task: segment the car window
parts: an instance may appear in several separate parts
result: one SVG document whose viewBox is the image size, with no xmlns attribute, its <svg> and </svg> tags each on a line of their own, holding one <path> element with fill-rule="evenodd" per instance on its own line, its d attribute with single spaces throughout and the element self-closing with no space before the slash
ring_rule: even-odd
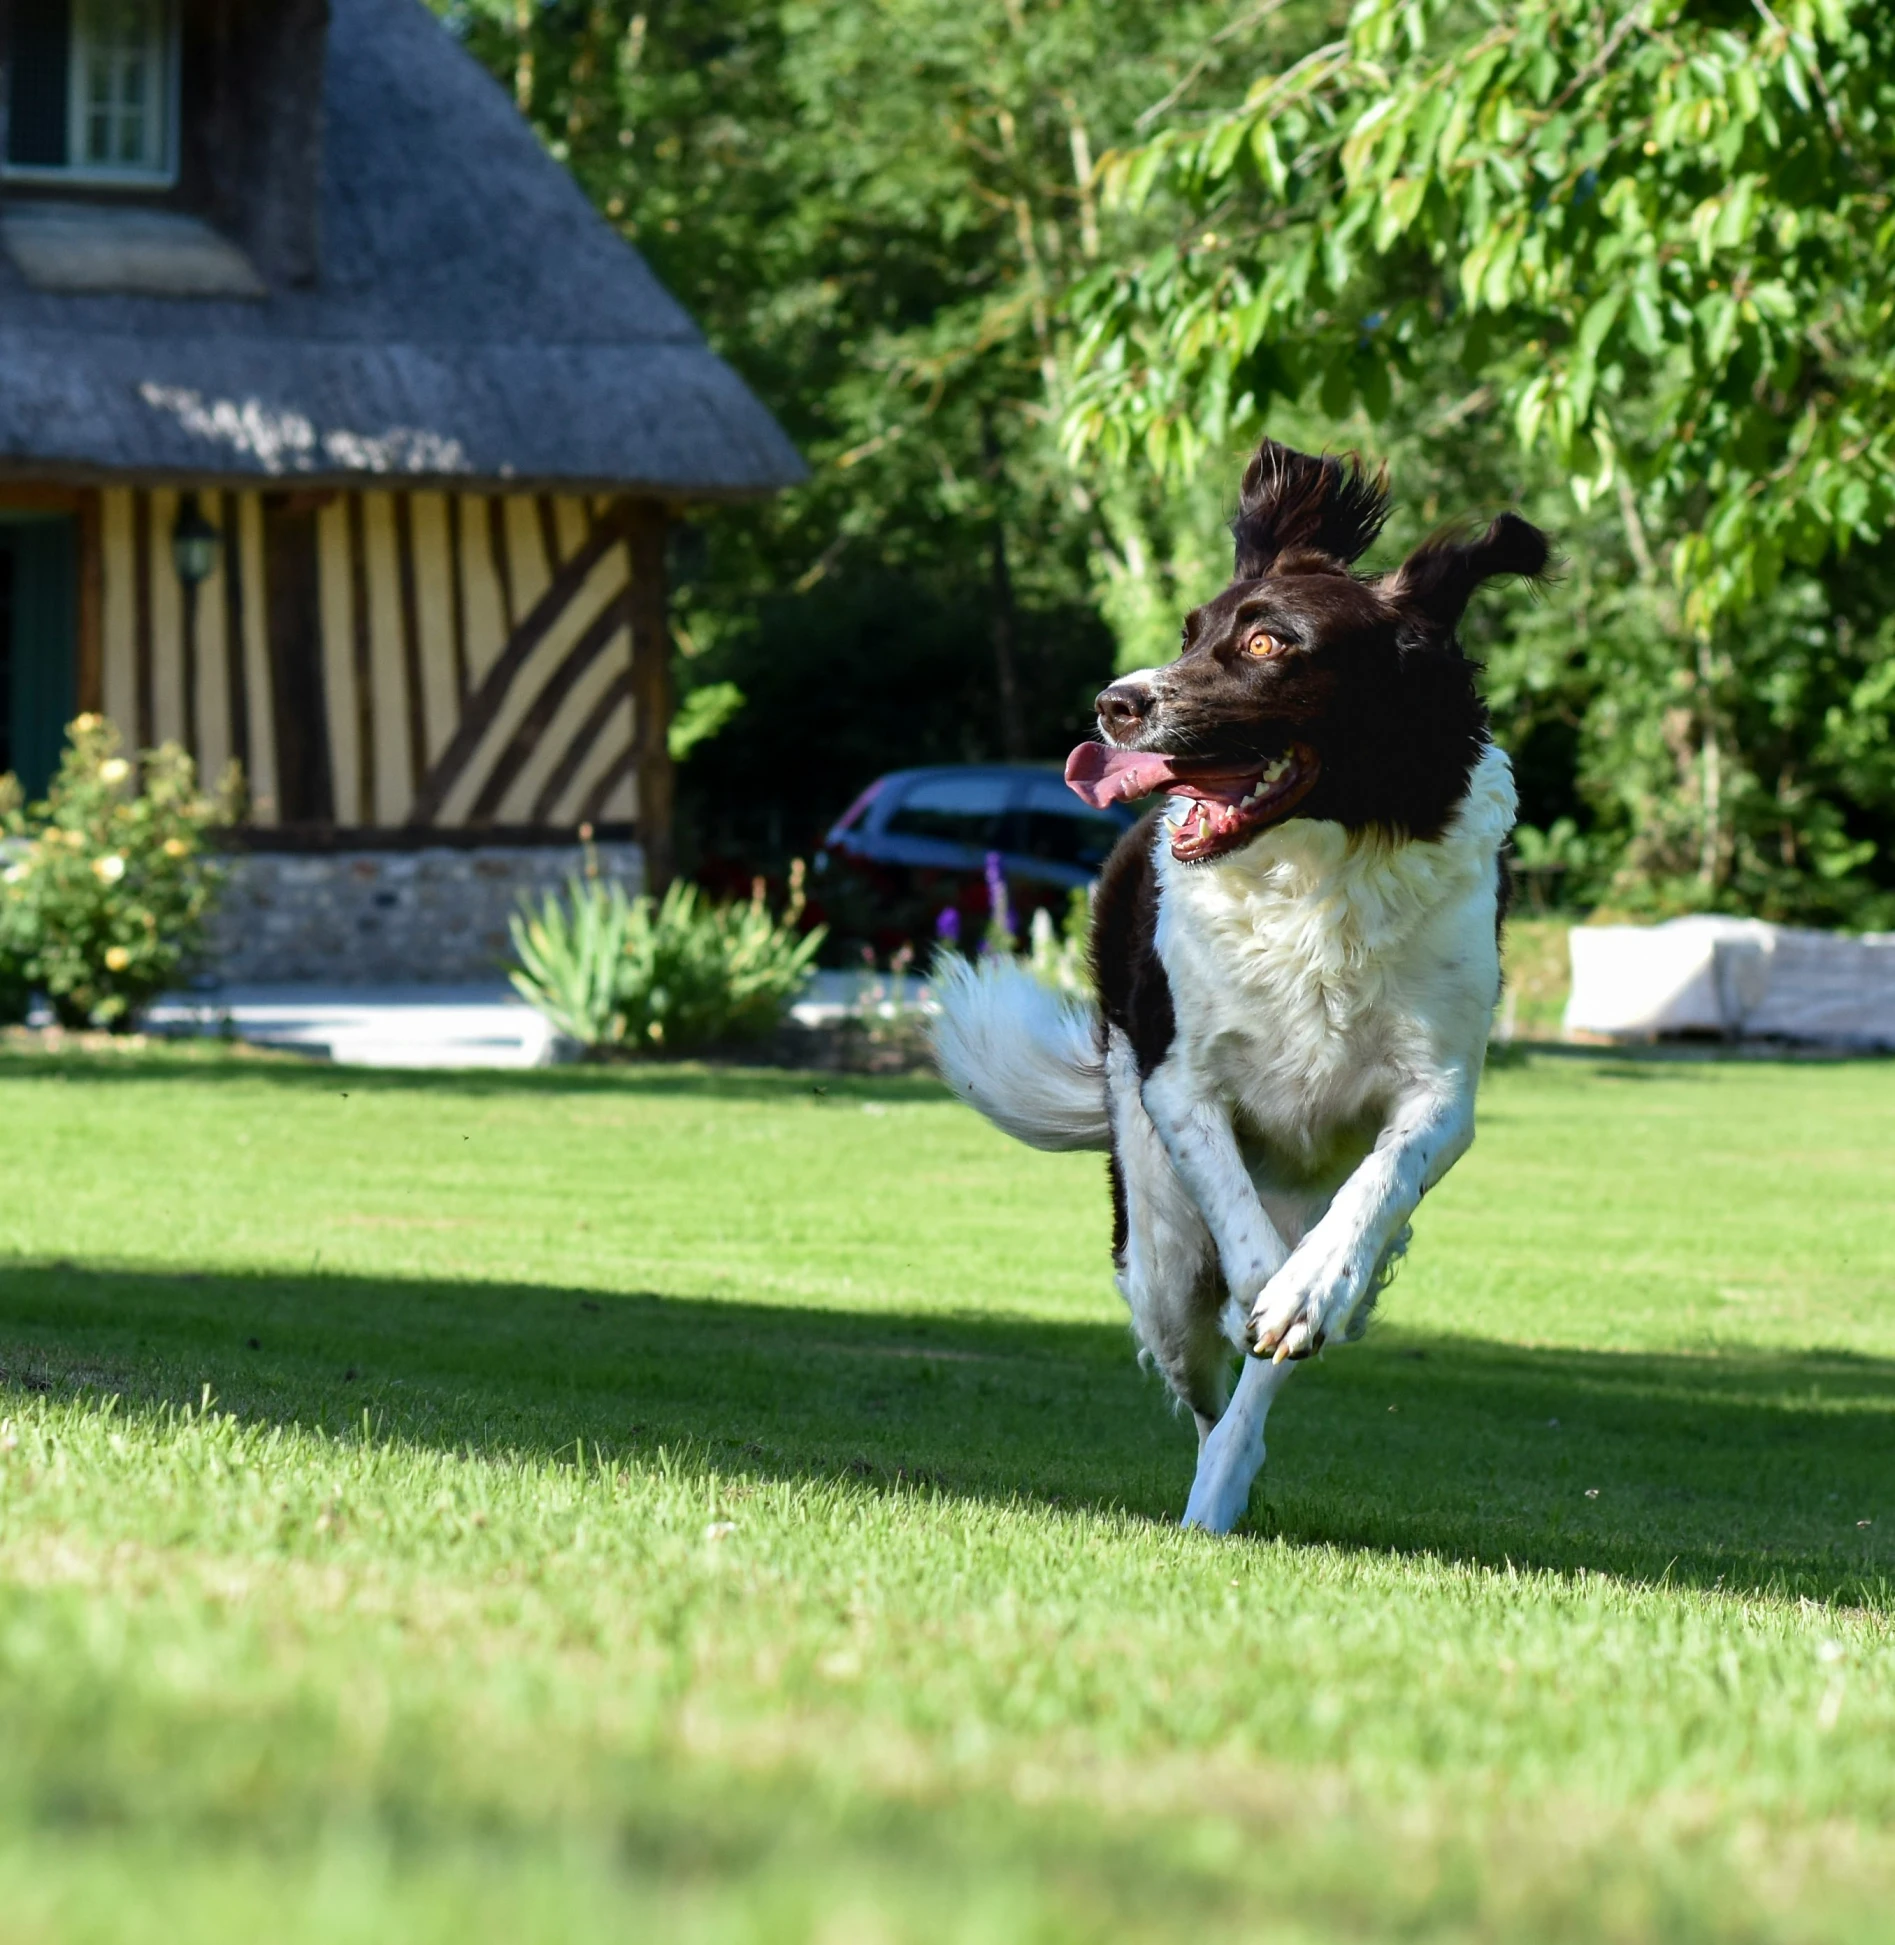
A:
<svg viewBox="0 0 1895 1945">
<path fill-rule="evenodd" d="M 1049 777 L 1030 780 L 1021 799 L 1023 828 L 1018 848 L 1030 856 L 1090 870 L 1100 868 L 1126 825 L 1118 817 L 1086 807 L 1062 781 Z"/>
<path fill-rule="evenodd" d="M 946 776 L 920 779 L 909 785 L 884 827 L 887 834 L 931 839 L 986 849 L 999 849 L 1011 780 L 993 776 Z"/>
</svg>

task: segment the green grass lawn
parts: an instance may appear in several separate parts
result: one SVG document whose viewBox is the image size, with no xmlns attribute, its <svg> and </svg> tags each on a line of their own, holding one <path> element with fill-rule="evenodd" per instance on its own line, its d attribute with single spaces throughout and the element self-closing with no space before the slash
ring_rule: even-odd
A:
<svg viewBox="0 0 1895 1945">
<path fill-rule="evenodd" d="M 1133 1356 L 1106 1270 L 1103 1166 L 1011 1146 L 925 1082 L 677 1070 L 462 1077 L 372 1075 L 207 1052 L 58 1057 L 0 1053 L 8 1158 L 0 1269 L 0 1939 L 893 1941 L 1895 1939 L 1895 1067 L 1525 1054 L 1489 1076 L 1478 1147 L 1430 1202 L 1370 1341 L 1311 1365 L 1279 1404 L 1250 1530 L 1227 1542 L 1177 1532 L 1194 1442 Z"/>
</svg>

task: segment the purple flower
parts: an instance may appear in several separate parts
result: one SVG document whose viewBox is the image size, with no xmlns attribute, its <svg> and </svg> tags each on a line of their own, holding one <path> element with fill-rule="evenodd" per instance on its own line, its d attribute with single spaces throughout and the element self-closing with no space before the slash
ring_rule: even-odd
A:
<svg viewBox="0 0 1895 1945">
<path fill-rule="evenodd" d="M 989 952 L 1010 954 L 1016 945 L 1007 885 L 1000 852 L 990 851 L 986 854 L 984 868 L 989 900 L 989 918 L 985 948 Z"/>
<path fill-rule="evenodd" d="M 958 911 L 952 904 L 942 908 L 937 915 L 934 928 L 937 938 L 943 943 L 951 947 L 958 946 L 961 932 L 961 919 Z"/>
</svg>

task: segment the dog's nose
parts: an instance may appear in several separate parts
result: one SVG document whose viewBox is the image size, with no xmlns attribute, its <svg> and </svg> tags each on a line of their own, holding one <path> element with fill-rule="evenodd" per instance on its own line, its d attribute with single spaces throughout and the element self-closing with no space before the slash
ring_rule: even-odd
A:
<svg viewBox="0 0 1895 1945">
<path fill-rule="evenodd" d="M 1151 693 L 1143 684 L 1128 680 L 1120 680 L 1101 691 L 1096 699 L 1096 707 L 1101 725 L 1108 733 L 1117 735 L 1135 731 L 1145 720 L 1152 702 Z"/>
</svg>

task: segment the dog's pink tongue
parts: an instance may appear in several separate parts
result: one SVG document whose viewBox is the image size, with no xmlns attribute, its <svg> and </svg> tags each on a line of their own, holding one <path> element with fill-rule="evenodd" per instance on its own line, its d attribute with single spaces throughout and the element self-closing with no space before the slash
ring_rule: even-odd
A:
<svg viewBox="0 0 1895 1945">
<path fill-rule="evenodd" d="M 1098 808 L 1148 795 L 1178 781 L 1171 759 L 1159 753 L 1127 751 L 1087 741 L 1072 751 L 1064 772 L 1067 785 L 1088 805 Z"/>
</svg>

